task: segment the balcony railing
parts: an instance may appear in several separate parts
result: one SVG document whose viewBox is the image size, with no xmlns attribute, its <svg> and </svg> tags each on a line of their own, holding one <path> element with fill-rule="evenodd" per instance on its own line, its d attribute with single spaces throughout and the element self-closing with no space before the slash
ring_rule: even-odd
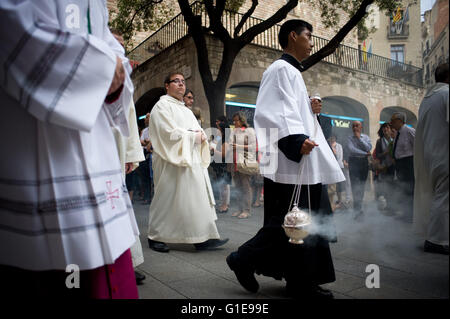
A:
<svg viewBox="0 0 450 319">
<path fill-rule="evenodd" d="M 339 45 L 335 52 L 324 59 L 323 61 L 343 67 L 401 81 L 418 86 L 423 86 L 422 73 L 422 69 L 417 67 L 392 60 L 384 57 L 369 53 L 344 45 Z M 128 55 L 129 58 L 136 61 L 141 64 L 169 47 L 184 37 L 188 35 L 188 29 L 181 12 L 131 51 Z M 251 43 L 256 45 L 281 51 L 278 41 L 278 36 L 280 25 L 274 25 L 273 27 L 258 35 L 254 39 Z M 231 35 L 241 19 L 243 15 L 239 13 L 229 11 L 225 11 L 222 17 L 222 23 Z M 201 15 L 203 26 L 209 27 L 209 19 L 202 3 L 197 1 L 191 4 L 194 14 Z M 313 35 L 314 48 L 312 53 L 317 52 L 330 41 Z M 242 33 L 254 25 L 264 21 L 254 17 L 250 17 L 244 25 L 240 33 Z"/>
<path fill-rule="evenodd" d="M 405 23 L 404 23 L 400 25 L 393 25 L 392 21 L 391 20 L 389 26 L 387 26 L 387 38 L 390 39 L 407 39 L 409 36 L 409 27 L 410 26 Z"/>
</svg>

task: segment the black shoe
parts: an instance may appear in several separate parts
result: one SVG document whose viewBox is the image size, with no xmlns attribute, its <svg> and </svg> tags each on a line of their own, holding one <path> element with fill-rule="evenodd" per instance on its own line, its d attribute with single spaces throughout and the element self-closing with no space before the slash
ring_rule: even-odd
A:
<svg viewBox="0 0 450 319">
<path fill-rule="evenodd" d="M 150 248 L 156 251 L 161 252 L 169 252 L 169 248 L 165 243 L 148 239 L 149 248 Z"/>
<path fill-rule="evenodd" d="M 424 243 L 424 250 L 425 252 L 436 253 L 440 254 L 449 255 L 449 246 L 447 245 L 441 245 L 435 244 L 431 242 L 426 240 Z"/>
<path fill-rule="evenodd" d="M 295 299 L 333 299 L 334 297 L 331 291 L 323 288 L 317 285 L 305 288 L 305 287 L 290 285 L 287 282 L 286 287 L 287 294 L 291 297 Z"/>
<path fill-rule="evenodd" d="M 254 276 L 254 271 L 245 268 L 239 267 L 236 260 L 237 256 L 237 252 L 233 252 L 225 259 L 229 267 L 235 274 L 237 278 L 239 283 L 247 290 L 253 293 L 257 292 L 259 288 L 259 285 L 257 281 Z"/>
<path fill-rule="evenodd" d="M 142 283 L 146 278 L 147 277 L 143 274 L 135 270 L 134 273 L 135 273 L 136 283 L 138 285 Z"/>
<path fill-rule="evenodd" d="M 218 239 L 210 239 L 202 243 L 198 243 L 194 244 L 196 250 L 208 250 L 217 248 L 223 245 L 228 242 L 229 239 L 227 238 L 222 240 Z"/>
</svg>

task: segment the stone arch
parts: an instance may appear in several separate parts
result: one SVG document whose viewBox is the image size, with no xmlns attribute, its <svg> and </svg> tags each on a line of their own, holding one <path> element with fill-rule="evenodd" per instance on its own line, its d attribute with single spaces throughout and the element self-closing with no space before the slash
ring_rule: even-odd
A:
<svg viewBox="0 0 450 319">
<path fill-rule="evenodd" d="M 331 118 L 332 134 L 336 136 L 339 142 L 343 143 L 352 132 L 351 126 L 353 121 L 358 120 L 363 123 L 363 133 L 369 135 L 370 133 L 370 118 L 368 109 L 365 105 L 356 100 L 346 96 L 327 96 L 322 98 L 323 102 L 322 105 L 322 111 L 321 115 L 327 117 Z"/>
<path fill-rule="evenodd" d="M 144 124 L 144 119 L 139 119 L 147 113 L 150 112 L 153 107 L 158 101 L 161 96 L 166 94 L 165 89 L 162 87 L 157 87 L 149 90 L 136 101 L 135 105 L 137 118 L 138 118 L 138 124 L 141 128 Z"/>
<path fill-rule="evenodd" d="M 415 128 L 417 124 L 417 117 L 414 113 L 407 109 L 403 107 L 397 106 L 392 106 L 388 107 L 384 107 L 380 113 L 380 120 L 379 118 L 380 123 L 389 122 L 393 113 L 398 112 L 402 112 L 406 114 L 406 124 L 411 126 Z"/>
<path fill-rule="evenodd" d="M 250 126 L 254 127 L 253 118 L 254 116 L 256 100 L 259 89 L 260 82 L 254 81 L 250 81 L 246 82 L 242 82 L 236 83 L 232 85 L 226 90 L 225 113 L 231 124 L 231 118 L 233 114 L 239 111 L 244 113 Z"/>
</svg>

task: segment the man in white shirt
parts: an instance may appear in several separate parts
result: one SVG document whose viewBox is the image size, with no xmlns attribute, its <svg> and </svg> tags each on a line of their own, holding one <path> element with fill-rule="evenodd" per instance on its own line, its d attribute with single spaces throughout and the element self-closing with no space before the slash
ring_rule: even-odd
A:
<svg viewBox="0 0 450 319">
<path fill-rule="evenodd" d="M 367 135 L 362 133 L 363 127 L 361 121 L 354 121 L 352 124 L 353 135 L 348 137 L 344 154 L 345 159 L 349 167 L 349 173 L 352 189 L 354 218 L 358 219 L 363 217 L 363 202 L 366 182 L 369 170 L 368 163 L 368 157 L 372 154 L 370 153 L 372 146 L 370 139 Z"/>
<path fill-rule="evenodd" d="M 390 123 L 391 125 L 397 132 L 393 148 L 393 152 L 395 163 L 395 170 L 397 178 L 397 183 L 399 187 L 398 195 L 395 201 L 399 210 L 400 214 L 399 218 L 407 222 L 412 222 L 413 212 L 414 177 L 414 151 L 415 129 L 406 125 L 406 114 L 401 112 L 397 112 L 392 115 Z"/>
</svg>

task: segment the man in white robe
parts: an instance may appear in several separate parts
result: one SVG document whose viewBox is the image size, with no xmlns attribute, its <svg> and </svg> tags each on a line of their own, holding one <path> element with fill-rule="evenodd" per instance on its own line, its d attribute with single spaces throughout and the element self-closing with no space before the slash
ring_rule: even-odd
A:
<svg viewBox="0 0 450 319">
<path fill-rule="evenodd" d="M 167 95 L 162 96 L 153 108 L 150 114 L 149 134 L 151 138 L 153 149 L 152 163 L 155 190 L 149 213 L 148 242 L 151 249 L 161 252 L 168 252 L 169 248 L 165 243 L 181 243 L 194 244 L 196 249 L 200 250 L 216 248 L 226 243 L 228 239 L 221 240 L 215 223 L 216 217 L 214 198 L 207 169 L 210 163 L 210 152 L 206 136 L 191 110 L 184 105 L 183 98 L 186 89 L 184 77 L 181 73 L 174 72 L 168 75 L 165 80 L 165 87 Z"/>
<path fill-rule="evenodd" d="M 428 90 L 419 108 L 419 115 L 415 138 L 414 155 L 415 188 L 414 193 L 414 218 L 413 223 L 414 229 L 425 237 L 424 251 L 449 255 L 449 125 L 449 63 L 437 67 L 435 73 L 436 84 Z"/>
<path fill-rule="evenodd" d="M 115 127 L 113 127 L 113 132 L 118 150 L 121 165 L 123 172 L 123 176 L 125 179 L 125 174 L 130 174 L 138 167 L 140 162 L 145 160 L 144 154 L 141 146 L 134 102 L 130 100 L 128 119 L 129 127 L 128 125 L 129 136 L 125 136 Z M 144 262 L 142 247 L 139 236 L 136 236 L 136 241 L 132 247 L 130 248 L 133 266 L 135 268 Z M 121 34 L 117 30 L 112 30 L 112 33 L 116 40 L 124 47 L 124 40 Z M 135 269 L 135 273 L 136 283 L 139 284 L 146 278 L 144 274 Z"/>
<path fill-rule="evenodd" d="M 0 52 L 0 135 L 1 147 L 5 152 L 0 169 L 0 258 L 2 285 L 20 294 L 63 295 L 78 291 L 84 296 L 100 298 L 138 298 L 129 249 L 135 241 L 138 231 L 133 211 L 125 185 L 121 167 L 111 127 L 115 127 L 122 135 L 128 136 L 127 114 L 134 88 L 129 77 L 131 68 L 122 48 L 108 30 L 108 13 L 105 1 L 70 0 L 46 1 L 33 0 L 25 1 L 1 0 L 0 5 L 0 37 L 2 45 Z M 66 269 L 80 270 L 81 289 L 67 289 L 64 276 Z M 35 280 L 36 286 L 26 284 L 27 290 L 18 281 L 29 277 Z M 8 273 L 18 274 L 13 279 Z"/>
<path fill-rule="evenodd" d="M 320 209 L 322 184 L 331 184 L 345 180 L 343 174 L 325 138 L 311 107 L 309 96 L 302 77 L 300 61 L 308 57 L 312 49 L 312 25 L 301 20 L 289 20 L 282 25 L 278 37 L 285 54 L 264 72 L 257 98 L 255 117 L 254 121 L 259 145 L 263 155 L 259 165 L 264 179 L 264 225 L 254 237 L 239 247 L 238 251 L 234 252 L 227 257 L 227 263 L 243 287 L 251 292 L 257 292 L 259 286 L 253 273 L 261 274 L 280 280 L 284 278 L 287 283 L 287 292 L 293 297 L 304 297 L 331 298 L 332 294 L 318 285 L 335 281 L 334 269 L 328 242 L 326 238 L 332 228 L 326 230 L 318 213 Z M 299 206 L 307 210 L 309 205 L 318 221 L 316 225 L 321 225 L 317 234 L 312 234 L 305 238 L 302 245 L 290 244 L 282 226 L 285 215 L 290 208 L 290 201 L 296 184 L 302 184 Z M 307 184 L 310 189 L 310 202 L 308 199 L 308 189 Z M 304 168 L 301 175 L 299 169 Z"/>
</svg>

